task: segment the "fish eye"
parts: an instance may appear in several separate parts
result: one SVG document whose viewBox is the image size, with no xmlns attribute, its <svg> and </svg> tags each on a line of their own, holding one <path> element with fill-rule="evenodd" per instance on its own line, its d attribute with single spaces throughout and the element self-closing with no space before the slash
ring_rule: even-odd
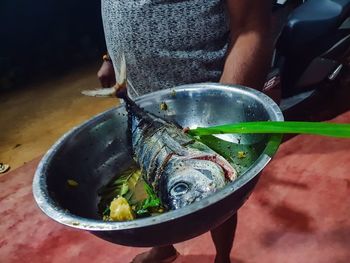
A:
<svg viewBox="0 0 350 263">
<path fill-rule="evenodd" d="M 189 190 L 189 185 L 187 183 L 183 182 L 178 182 L 180 183 L 176 183 L 172 188 L 171 187 L 170 194 L 176 196 L 182 195 L 188 192 Z"/>
</svg>

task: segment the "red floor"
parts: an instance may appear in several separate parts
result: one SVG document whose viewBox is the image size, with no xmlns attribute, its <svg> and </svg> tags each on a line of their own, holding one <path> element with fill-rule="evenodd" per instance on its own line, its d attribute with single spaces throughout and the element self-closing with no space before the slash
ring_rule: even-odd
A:
<svg viewBox="0 0 350 263">
<path fill-rule="evenodd" d="M 272 163 L 265 170 L 256 190 L 246 204 L 240 211 L 237 234 L 232 255 L 233 262 L 286 263 L 292 262 L 323 263 L 350 263 L 350 140 L 308 136 L 298 136 L 283 145 Z M 108 243 L 88 233 L 72 230 L 50 220 L 39 211 L 34 202 L 31 191 L 31 180 L 39 159 L 37 159 L 0 178 L 0 235 L 0 262 L 87 262 L 106 263 L 127 262 L 143 249 L 124 247 Z M 214 250 L 209 234 L 205 234 L 192 240 L 175 245 L 182 255 L 176 262 L 191 262 L 202 263 L 213 262 Z M 336 121 L 350 123 L 350 111 L 337 118 Z"/>
</svg>

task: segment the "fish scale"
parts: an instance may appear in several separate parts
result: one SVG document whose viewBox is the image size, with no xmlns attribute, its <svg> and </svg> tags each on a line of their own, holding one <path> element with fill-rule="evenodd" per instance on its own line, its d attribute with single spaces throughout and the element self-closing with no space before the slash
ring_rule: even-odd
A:
<svg viewBox="0 0 350 263">
<path fill-rule="evenodd" d="M 237 173 L 234 168 L 230 165 L 228 161 L 204 144 L 195 140 L 187 134 L 177 125 L 156 116 L 143 110 L 125 94 L 125 99 L 129 116 L 129 122 L 131 134 L 131 139 L 134 156 L 135 161 L 140 165 L 143 177 L 150 184 L 165 206 L 169 209 L 177 209 L 190 204 L 211 194 L 221 188 L 225 186 L 225 180 L 235 180 Z"/>
</svg>

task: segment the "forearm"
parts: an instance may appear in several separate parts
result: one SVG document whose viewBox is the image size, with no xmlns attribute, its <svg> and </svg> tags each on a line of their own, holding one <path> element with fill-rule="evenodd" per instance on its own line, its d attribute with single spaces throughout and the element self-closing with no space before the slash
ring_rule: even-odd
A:
<svg viewBox="0 0 350 263">
<path fill-rule="evenodd" d="M 238 84 L 254 88 L 260 90 L 262 89 L 269 69 L 272 53 L 272 42 L 268 33 L 263 33 L 249 32 L 239 36 L 236 40 L 234 44 L 228 52 L 224 67 L 223 73 L 220 80 L 221 83 L 230 84 Z"/>
<path fill-rule="evenodd" d="M 230 18 L 231 44 L 227 54 L 222 76 L 220 82 L 227 84 L 239 84 L 261 90 L 264 84 L 271 60 L 273 47 L 272 46 L 272 40 L 270 32 L 271 4 L 271 0 L 244 0 L 226 0 Z"/>
</svg>

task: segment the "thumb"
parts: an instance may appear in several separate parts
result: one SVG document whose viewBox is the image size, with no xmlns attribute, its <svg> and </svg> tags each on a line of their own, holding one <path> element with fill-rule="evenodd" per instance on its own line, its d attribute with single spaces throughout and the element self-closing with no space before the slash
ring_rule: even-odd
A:
<svg viewBox="0 0 350 263">
<path fill-rule="evenodd" d="M 125 97 L 127 94 L 127 88 L 125 84 L 124 83 L 122 84 L 116 84 L 114 87 L 116 91 L 116 96 L 119 98 L 125 98 Z"/>
</svg>

